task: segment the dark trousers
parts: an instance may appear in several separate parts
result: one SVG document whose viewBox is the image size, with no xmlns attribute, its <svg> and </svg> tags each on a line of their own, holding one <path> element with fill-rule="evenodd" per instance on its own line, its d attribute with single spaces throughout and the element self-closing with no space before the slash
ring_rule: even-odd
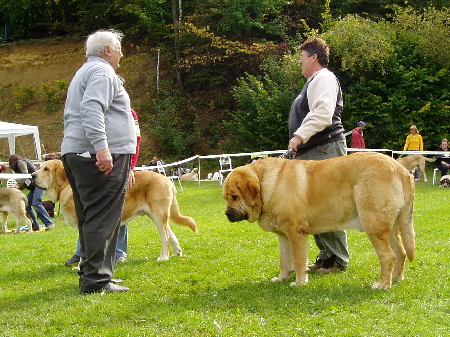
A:
<svg viewBox="0 0 450 337">
<path fill-rule="evenodd" d="M 436 167 L 441 171 L 441 177 L 448 174 L 449 169 L 446 165 L 440 164 L 439 163 Z"/>
<path fill-rule="evenodd" d="M 90 157 L 85 157 L 72 153 L 63 155 L 62 159 L 68 179 L 73 191 L 76 212 L 78 219 L 78 225 L 82 260 L 79 273 L 79 284 L 81 292 L 87 292 L 101 289 L 110 282 L 114 272 L 116 246 L 125 197 L 126 186 L 130 165 L 131 155 L 113 155 L 114 161 L 113 169 L 107 176 L 95 165 L 96 161 L 95 154 Z"/>
</svg>

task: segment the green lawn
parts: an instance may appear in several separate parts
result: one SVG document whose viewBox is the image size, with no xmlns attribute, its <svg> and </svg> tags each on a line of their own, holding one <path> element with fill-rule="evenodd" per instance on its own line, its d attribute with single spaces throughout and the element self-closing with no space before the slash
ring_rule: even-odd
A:
<svg viewBox="0 0 450 337">
<path fill-rule="evenodd" d="M 127 262 L 117 266 L 115 276 L 123 279 L 130 288 L 129 293 L 96 294 L 83 296 L 79 294 L 77 273 L 63 264 L 74 252 L 77 235 L 76 230 L 65 225 L 61 216 L 56 217 L 57 228 L 48 232 L 28 234 L 0 234 L 0 336 L 283 336 L 448 336 L 450 332 L 450 276 L 450 229 L 449 212 L 450 190 L 419 181 L 416 191 L 415 222 L 417 251 L 415 262 L 406 264 L 406 280 L 385 291 L 373 291 L 369 286 L 379 278 L 379 263 L 374 250 L 364 233 L 349 231 L 351 262 L 347 272 L 326 276 L 311 274 L 308 286 L 289 287 L 289 282 L 271 283 L 270 279 L 278 273 L 278 241 L 274 234 L 265 232 L 256 224 L 246 222 L 230 223 L 224 215 L 225 203 L 221 196 L 221 188 L 217 182 L 184 182 L 185 191 L 177 194 L 182 213 L 194 217 L 200 229 L 198 235 L 183 227 L 171 225 L 184 251 L 183 257 L 163 262 L 155 262 L 162 247 L 155 227 L 147 217 L 136 218 L 129 226 L 129 257 Z M 311 237 L 309 242 L 311 262 L 318 252 Z"/>
</svg>

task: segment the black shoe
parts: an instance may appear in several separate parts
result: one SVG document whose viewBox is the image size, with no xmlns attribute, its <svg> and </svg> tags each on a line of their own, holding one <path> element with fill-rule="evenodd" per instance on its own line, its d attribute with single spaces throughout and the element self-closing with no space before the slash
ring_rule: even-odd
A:
<svg viewBox="0 0 450 337">
<path fill-rule="evenodd" d="M 67 266 L 69 266 L 74 265 L 79 263 L 81 258 L 79 257 L 81 256 L 73 255 L 71 258 L 64 262 L 66 263 L 63 263 Z"/>
<path fill-rule="evenodd" d="M 121 286 L 110 282 L 105 287 L 98 289 L 85 291 L 81 291 L 82 294 L 101 293 L 123 292 L 127 292 L 129 289 L 129 288 L 125 286 Z"/>
</svg>

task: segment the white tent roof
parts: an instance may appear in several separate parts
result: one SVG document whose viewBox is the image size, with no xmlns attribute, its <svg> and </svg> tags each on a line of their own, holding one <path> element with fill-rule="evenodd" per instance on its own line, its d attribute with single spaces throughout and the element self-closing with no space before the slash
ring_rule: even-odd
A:
<svg viewBox="0 0 450 337">
<path fill-rule="evenodd" d="M 0 122 L 0 138 L 8 138 L 10 154 L 16 154 L 15 137 L 22 136 L 32 134 L 34 139 L 35 148 L 36 154 L 36 159 L 41 160 L 41 151 L 40 142 L 39 131 L 37 126 L 26 125 L 11 123 L 4 122 Z"/>
</svg>

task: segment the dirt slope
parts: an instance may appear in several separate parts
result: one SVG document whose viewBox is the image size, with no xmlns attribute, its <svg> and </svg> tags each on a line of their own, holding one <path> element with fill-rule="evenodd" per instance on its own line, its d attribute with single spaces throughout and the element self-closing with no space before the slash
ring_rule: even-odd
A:
<svg viewBox="0 0 450 337">
<path fill-rule="evenodd" d="M 15 90 L 33 86 L 40 89 L 41 94 L 43 85 L 55 85 L 56 81 L 70 82 L 74 74 L 85 61 L 84 39 L 75 39 L 65 38 L 59 39 L 43 40 L 0 45 L 0 121 L 24 124 L 36 125 L 39 127 L 41 142 L 47 151 L 59 151 L 63 133 L 62 120 L 63 100 L 55 107 L 54 111 L 45 111 L 46 105 L 39 102 L 28 104 L 22 109 L 16 109 L 17 99 L 14 94 Z M 153 77 L 149 72 L 152 68 L 150 55 L 143 52 L 137 53 L 128 52 L 122 61 L 119 73 L 125 78 L 128 83 L 136 83 L 140 88 L 144 87 L 143 81 L 151 81 Z M 32 158 L 35 158 L 31 136 L 18 137 L 16 153 Z M 6 160 L 9 155 L 7 140 L 3 137 L 0 141 L 0 160 Z M 135 107 L 138 103 L 138 97 L 128 90 Z M 143 136 L 143 148 L 151 148 Z M 141 159 L 146 162 L 146 157 Z M 147 60 L 142 63 L 141 59 Z"/>
</svg>

